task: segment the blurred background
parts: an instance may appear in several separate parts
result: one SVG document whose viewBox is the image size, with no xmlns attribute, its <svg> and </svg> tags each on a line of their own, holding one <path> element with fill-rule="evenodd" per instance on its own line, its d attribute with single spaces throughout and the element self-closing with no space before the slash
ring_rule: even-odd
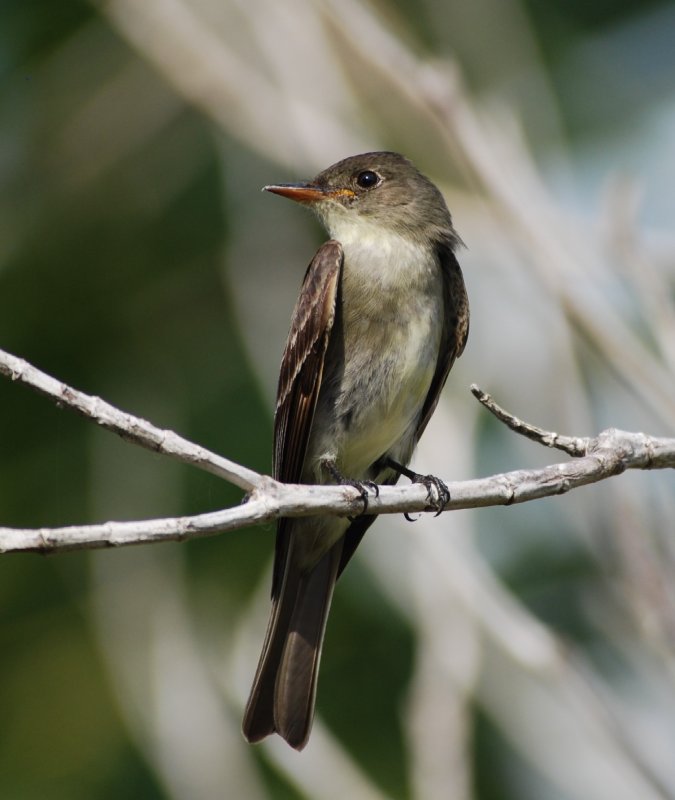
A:
<svg viewBox="0 0 675 800">
<path fill-rule="evenodd" d="M 306 178 L 344 156 L 371 149 L 402 150 L 443 189 L 466 248 L 459 253 L 472 303 L 471 337 L 415 458 L 419 470 L 455 480 L 565 460 L 500 428 L 468 393 L 474 381 L 525 420 L 571 435 L 593 435 L 608 426 L 672 437 L 675 426 L 675 249 L 673 189 L 675 182 L 675 4 L 664 0 L 596 2 L 561 0 L 286 0 L 3 1 L 0 7 L 0 346 L 69 383 L 262 472 L 270 472 L 273 392 L 290 314 L 306 265 L 325 234 L 303 209 L 259 191 L 264 183 Z M 302 755 L 273 740 L 252 749 L 240 737 L 240 718 L 267 623 L 273 525 L 188 543 L 52 556 L 5 556 L 0 563 L 0 797 L 14 800 L 276 798 L 435 800 L 627 800 L 675 797 L 675 565 L 673 476 L 658 472 L 626 475 L 554 500 L 419 519 L 384 517 L 374 526 L 336 592 L 324 652 L 314 733 Z M 219 480 L 135 448 L 8 380 L 0 383 L 0 525 L 31 527 L 195 513 L 238 503 L 242 493 Z"/>
</svg>

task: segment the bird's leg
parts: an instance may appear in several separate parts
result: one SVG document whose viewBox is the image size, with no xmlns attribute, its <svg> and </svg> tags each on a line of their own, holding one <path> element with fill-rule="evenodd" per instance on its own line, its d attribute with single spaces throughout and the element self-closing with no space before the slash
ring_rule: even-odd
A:
<svg viewBox="0 0 675 800">
<path fill-rule="evenodd" d="M 363 510 L 360 515 L 364 515 L 367 511 L 369 502 L 368 495 L 368 490 L 371 490 L 376 498 L 379 496 L 379 488 L 377 484 L 368 480 L 360 481 L 348 478 L 341 473 L 337 467 L 334 460 L 325 458 L 321 461 L 321 465 L 331 476 L 338 484 L 347 485 L 357 489 L 363 504 Z"/>
<path fill-rule="evenodd" d="M 436 517 L 440 514 L 450 500 L 450 493 L 446 484 L 439 478 L 433 475 L 423 475 L 413 471 L 389 457 L 387 457 L 385 462 L 387 466 L 395 470 L 400 474 L 410 479 L 412 483 L 421 483 L 427 488 L 427 499 L 430 505 L 436 512 Z M 406 512 L 405 516 L 409 521 L 413 521 Z"/>
</svg>

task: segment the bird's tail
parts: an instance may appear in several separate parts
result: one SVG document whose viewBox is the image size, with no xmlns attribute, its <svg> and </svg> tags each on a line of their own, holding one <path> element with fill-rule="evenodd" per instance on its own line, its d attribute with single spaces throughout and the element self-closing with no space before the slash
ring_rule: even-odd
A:
<svg viewBox="0 0 675 800">
<path fill-rule="evenodd" d="M 311 570 L 301 570 L 290 552 L 287 559 L 285 573 L 280 593 L 274 600 L 262 653 L 245 712 L 243 724 L 244 737 L 250 742 L 258 742 L 275 731 L 294 748 L 300 750 L 307 742 L 312 724 L 319 664 L 326 622 L 340 561 L 342 544 L 340 539 Z"/>
</svg>

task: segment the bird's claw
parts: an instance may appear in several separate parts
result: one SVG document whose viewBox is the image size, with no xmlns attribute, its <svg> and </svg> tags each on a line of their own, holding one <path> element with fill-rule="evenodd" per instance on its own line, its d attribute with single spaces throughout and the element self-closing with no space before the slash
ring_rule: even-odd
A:
<svg viewBox="0 0 675 800">
<path fill-rule="evenodd" d="M 356 489 L 359 493 L 360 498 L 363 504 L 363 509 L 357 517 L 349 517 L 350 522 L 358 517 L 366 514 L 369 504 L 369 490 L 373 492 L 375 498 L 379 497 L 379 487 L 375 482 L 367 480 L 363 481 L 360 481 L 349 479 L 342 477 L 342 483 Z"/>
<path fill-rule="evenodd" d="M 363 509 L 357 517 L 347 517 L 351 522 L 358 517 L 366 514 L 369 504 L 369 490 L 373 492 L 375 498 L 379 498 L 379 487 L 375 482 L 368 480 L 361 481 L 348 478 L 341 474 L 333 461 L 325 460 L 324 466 L 335 480 L 340 484 L 352 487 L 358 491 L 360 499 L 363 504 Z"/>
<path fill-rule="evenodd" d="M 421 483 L 427 488 L 427 499 L 430 508 L 436 511 L 436 517 L 442 512 L 451 499 L 450 493 L 446 484 L 439 478 L 433 475 L 422 475 L 413 471 L 389 457 L 386 460 L 386 465 L 406 477 L 413 483 Z M 405 518 L 411 522 L 416 521 L 408 513 L 404 513 Z"/>
<path fill-rule="evenodd" d="M 439 478 L 433 475 L 417 475 L 413 482 L 423 484 L 427 490 L 427 499 L 430 505 L 436 512 L 435 516 L 439 516 L 450 500 L 450 493 L 446 484 Z"/>
</svg>

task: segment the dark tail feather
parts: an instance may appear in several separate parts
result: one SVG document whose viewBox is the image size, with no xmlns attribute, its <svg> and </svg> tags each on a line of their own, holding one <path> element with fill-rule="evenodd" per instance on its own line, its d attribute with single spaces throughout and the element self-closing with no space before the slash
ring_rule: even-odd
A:
<svg viewBox="0 0 675 800">
<path fill-rule="evenodd" d="M 294 748 L 302 749 L 308 740 L 313 717 L 319 663 L 326 622 L 341 556 L 342 541 L 338 541 L 309 572 L 301 572 L 293 563 L 293 557 L 288 558 L 281 594 L 274 602 L 261 657 L 245 712 L 243 727 L 244 735 L 249 742 L 256 742 L 276 731 Z"/>
<path fill-rule="evenodd" d="M 274 722 L 274 699 L 276 678 L 297 594 L 299 579 L 298 571 L 287 569 L 279 595 L 272 598 L 272 607 L 261 655 L 245 711 L 242 728 L 244 736 L 251 743 L 259 742 L 276 730 Z"/>
</svg>

